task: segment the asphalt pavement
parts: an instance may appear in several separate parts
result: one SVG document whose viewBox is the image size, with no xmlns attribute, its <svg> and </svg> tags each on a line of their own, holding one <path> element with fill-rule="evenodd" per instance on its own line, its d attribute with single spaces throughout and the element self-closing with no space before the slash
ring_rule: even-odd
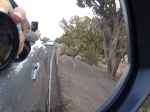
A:
<svg viewBox="0 0 150 112">
<path fill-rule="evenodd" d="M 50 75 L 49 90 L 49 98 L 50 96 L 49 101 L 49 112 L 61 112 L 61 106 L 60 99 L 60 95 L 58 83 L 57 72 L 56 62 L 56 58 L 55 45 L 53 46 L 46 46 L 48 50 L 50 58 Z"/>
</svg>

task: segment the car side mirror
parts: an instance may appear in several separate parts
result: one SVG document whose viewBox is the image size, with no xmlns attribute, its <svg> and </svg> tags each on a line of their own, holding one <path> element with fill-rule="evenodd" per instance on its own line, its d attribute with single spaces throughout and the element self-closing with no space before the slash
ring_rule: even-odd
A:
<svg viewBox="0 0 150 112">
<path fill-rule="evenodd" d="M 5 13 L 1 12 L 0 13 L 0 70 L 4 69 L 7 66 L 14 60 L 17 54 L 19 46 L 19 35 L 17 27 L 13 20 L 7 15 Z"/>
</svg>

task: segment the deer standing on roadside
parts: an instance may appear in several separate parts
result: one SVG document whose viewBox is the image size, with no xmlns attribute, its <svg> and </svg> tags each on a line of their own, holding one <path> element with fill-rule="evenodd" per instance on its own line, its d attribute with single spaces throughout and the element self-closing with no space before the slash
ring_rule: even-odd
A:
<svg viewBox="0 0 150 112">
<path fill-rule="evenodd" d="M 64 59 L 63 59 L 65 55 L 69 56 L 73 58 L 73 64 L 75 68 L 75 61 L 74 63 L 75 58 L 78 54 L 79 50 L 77 47 L 73 48 L 73 47 L 62 46 L 60 47 L 59 48 L 59 52 L 57 56 L 57 65 L 58 63 L 59 58 L 61 58 L 62 63 L 65 64 Z"/>
</svg>

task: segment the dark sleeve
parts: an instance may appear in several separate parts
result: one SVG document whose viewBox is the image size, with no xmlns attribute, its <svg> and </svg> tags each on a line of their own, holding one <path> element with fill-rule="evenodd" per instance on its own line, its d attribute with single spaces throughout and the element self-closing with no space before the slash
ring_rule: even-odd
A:
<svg viewBox="0 0 150 112">
<path fill-rule="evenodd" d="M 30 53 L 31 47 L 30 42 L 27 40 L 25 40 L 24 46 L 23 50 L 19 56 L 19 59 L 15 59 L 15 62 L 20 62 L 26 59 L 29 53 Z"/>
<path fill-rule="evenodd" d="M 26 31 L 22 33 L 24 34 L 24 35 L 27 40 L 33 43 L 35 43 L 39 38 L 35 32 L 31 31 Z"/>
</svg>

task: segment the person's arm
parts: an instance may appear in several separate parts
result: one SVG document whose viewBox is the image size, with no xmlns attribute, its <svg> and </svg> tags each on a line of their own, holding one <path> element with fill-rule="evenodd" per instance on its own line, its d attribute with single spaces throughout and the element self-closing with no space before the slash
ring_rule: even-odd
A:
<svg viewBox="0 0 150 112">
<path fill-rule="evenodd" d="M 21 22 L 25 19 L 26 15 L 26 13 L 24 9 L 16 6 L 12 8 L 14 8 L 15 9 L 11 10 L 11 3 L 10 5 L 9 1 L 6 1 L 4 0 L 0 2 L 0 11 L 9 15 L 14 22 L 15 22 L 16 26 L 20 24 L 20 22 Z M 19 44 L 18 53 L 16 54 L 16 58 L 14 59 L 17 63 L 18 62 L 22 61 L 27 58 L 28 54 L 29 54 L 31 49 L 30 43 L 28 40 L 27 41 L 25 37 L 27 37 L 20 31 L 18 31 L 19 35 Z M 9 0 L 12 1 L 14 0 Z M 16 5 L 15 3 L 14 5 Z"/>
<path fill-rule="evenodd" d="M 20 62 L 26 59 L 27 58 L 29 53 L 30 53 L 31 47 L 30 42 L 26 39 L 25 38 L 24 46 L 22 52 L 17 56 L 19 57 L 15 59 L 15 62 Z"/>
<path fill-rule="evenodd" d="M 22 37 L 26 37 L 25 38 L 24 46 L 21 53 L 19 53 L 19 54 L 15 60 L 15 62 L 20 62 L 26 59 L 29 53 L 30 53 L 31 47 L 30 42 L 36 43 L 35 42 L 40 38 L 40 34 L 41 35 L 39 30 L 35 31 L 37 32 L 29 31 L 27 31 L 23 32 L 23 33 Z"/>
<path fill-rule="evenodd" d="M 35 32 L 31 31 L 27 31 L 23 32 L 23 33 L 25 37 L 25 39 L 26 39 L 31 42 L 35 43 L 39 38 Z"/>
</svg>

